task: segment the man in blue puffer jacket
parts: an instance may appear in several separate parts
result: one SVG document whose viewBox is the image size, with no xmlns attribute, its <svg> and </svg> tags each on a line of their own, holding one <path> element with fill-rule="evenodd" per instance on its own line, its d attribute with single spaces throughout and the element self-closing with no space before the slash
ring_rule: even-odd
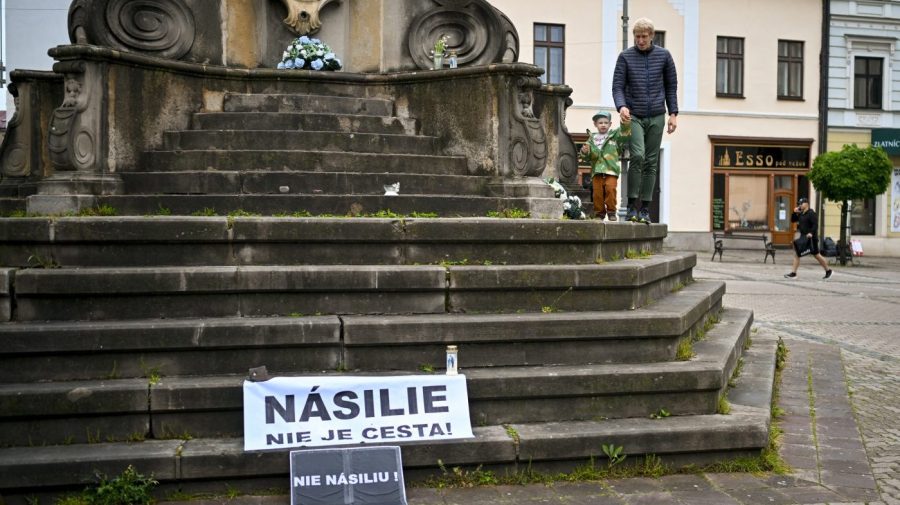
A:
<svg viewBox="0 0 900 505">
<path fill-rule="evenodd" d="M 631 159 L 628 180 L 628 209 L 626 219 L 650 224 L 650 205 L 654 189 L 659 160 L 659 153 L 667 108 L 669 114 L 667 133 L 673 133 L 677 126 L 677 76 L 674 61 L 669 51 L 652 43 L 655 30 L 653 22 L 646 18 L 640 18 L 635 23 L 633 30 L 635 45 L 619 54 L 614 73 L 612 92 L 615 105 L 622 122 L 632 120 Z M 639 198 L 642 202 L 639 213 L 636 206 Z"/>
</svg>

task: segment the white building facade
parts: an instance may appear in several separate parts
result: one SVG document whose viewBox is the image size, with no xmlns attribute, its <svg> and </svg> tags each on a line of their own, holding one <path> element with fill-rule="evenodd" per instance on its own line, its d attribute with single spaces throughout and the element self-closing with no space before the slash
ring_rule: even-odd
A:
<svg viewBox="0 0 900 505">
<path fill-rule="evenodd" d="M 805 175 L 818 151 L 819 54 L 821 49 L 823 9 L 821 0 L 730 2 L 718 0 L 629 0 L 629 40 L 633 23 L 639 17 L 651 18 L 661 36 L 660 43 L 672 53 L 678 70 L 680 109 L 676 134 L 664 135 L 660 163 L 657 220 L 669 224 L 669 245 L 679 248 L 705 250 L 712 248 L 712 231 L 770 234 L 776 244 L 787 246 L 791 242 L 790 211 L 799 196 L 816 197 Z M 562 66 L 562 82 L 574 88 L 574 103 L 567 113 L 567 127 L 574 136 L 592 125 L 590 119 L 596 110 L 613 110 L 611 89 L 614 66 L 622 45 L 622 0 L 566 0 L 564 7 L 548 9 L 548 3 L 538 0 L 490 0 L 514 22 L 520 34 L 520 60 L 550 66 L 558 76 Z M 564 42 L 541 36 L 545 26 L 562 28 Z M 549 57 L 556 44 L 564 49 L 562 65 Z"/>
<path fill-rule="evenodd" d="M 828 77 L 828 122 L 827 147 L 830 152 L 840 150 L 844 144 L 856 144 L 862 147 L 875 143 L 884 147 L 890 156 L 894 166 L 891 186 L 886 193 L 873 199 L 854 201 L 849 225 L 851 236 L 862 244 L 864 254 L 900 256 L 900 54 L 897 47 L 900 40 L 900 2 L 880 0 L 831 0 Z M 826 218 L 825 235 L 839 237 L 840 215 L 840 203 L 827 201 L 823 206 Z"/>
</svg>

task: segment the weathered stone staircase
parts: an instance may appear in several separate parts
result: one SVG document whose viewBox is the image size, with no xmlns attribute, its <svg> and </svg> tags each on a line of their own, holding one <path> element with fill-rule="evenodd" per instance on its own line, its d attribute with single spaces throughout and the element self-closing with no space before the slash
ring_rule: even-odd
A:
<svg viewBox="0 0 900 505">
<path fill-rule="evenodd" d="M 363 98 L 314 94 L 250 94 L 228 93 L 222 97 L 222 111 L 194 113 L 190 130 L 164 132 L 159 149 L 146 151 L 138 165 L 118 172 L 123 182 L 123 194 L 100 196 L 98 204 L 112 207 L 121 215 L 216 213 L 223 215 L 237 210 L 262 214 L 362 215 L 389 210 L 397 214 L 432 213 L 442 217 L 478 216 L 513 208 L 556 217 L 562 210 L 549 188 L 538 181 L 515 188 L 494 177 L 470 174 L 466 156 L 446 155 L 438 137 L 419 134 L 418 120 L 395 115 L 395 102 L 381 98 Z M 386 186 L 399 183 L 398 196 L 385 196 Z"/>
<path fill-rule="evenodd" d="M 564 470 L 602 455 L 601 444 L 622 445 L 632 461 L 652 453 L 671 463 L 701 463 L 757 453 L 767 442 L 775 342 L 759 334 L 748 348 L 752 312 L 721 307 L 725 284 L 692 280 L 694 254 L 661 253 L 666 227 L 552 220 L 222 217 L 0 218 L 0 277 L 0 302 L 11 321 L 0 325 L 0 492 L 9 503 L 83 487 L 98 471 L 114 476 L 129 464 L 163 482 L 161 491 L 287 488 L 287 454 L 243 452 L 241 384 L 249 368 L 265 364 L 274 375 L 408 374 L 440 369 L 446 344 L 459 345 L 461 370 L 467 378 L 474 439 L 402 445 L 403 459 L 409 480 L 436 473 L 439 465 Z M 716 414 L 719 402 L 743 353 L 743 373 L 730 393 L 731 415 Z M 675 360 L 678 343 L 705 334 L 688 361 Z M 638 250 L 653 253 L 642 259 L 623 259 Z M 665 419 L 649 419 L 662 408 L 674 415 Z"/>
</svg>

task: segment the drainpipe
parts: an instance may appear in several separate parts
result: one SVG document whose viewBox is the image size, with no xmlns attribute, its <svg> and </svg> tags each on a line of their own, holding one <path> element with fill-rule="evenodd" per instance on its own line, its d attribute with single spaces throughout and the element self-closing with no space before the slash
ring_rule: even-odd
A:
<svg viewBox="0 0 900 505">
<path fill-rule="evenodd" d="M 822 154 L 827 151 L 828 131 L 828 92 L 829 70 L 830 42 L 830 0 L 822 0 L 822 39 L 820 55 L 819 104 L 819 132 L 818 154 Z M 817 191 L 816 208 L 818 210 L 820 237 L 824 240 L 825 211 L 821 192 Z"/>
</svg>

